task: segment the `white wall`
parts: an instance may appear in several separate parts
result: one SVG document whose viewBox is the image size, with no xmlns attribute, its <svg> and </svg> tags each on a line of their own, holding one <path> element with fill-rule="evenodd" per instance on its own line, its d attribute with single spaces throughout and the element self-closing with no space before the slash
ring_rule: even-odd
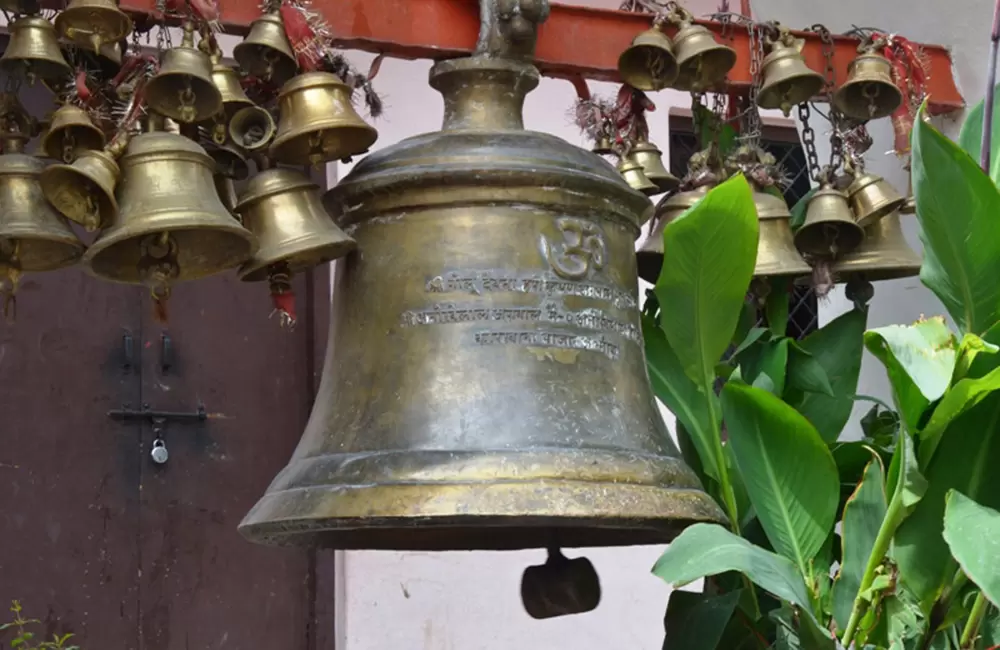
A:
<svg viewBox="0 0 1000 650">
<path fill-rule="evenodd" d="M 662 642 L 662 620 L 669 589 L 648 572 L 662 548 L 656 547 L 585 550 L 601 576 L 605 596 L 599 608 L 590 614 L 536 622 L 523 611 L 518 595 L 521 570 L 544 560 L 544 551 L 496 553 L 420 553 L 350 552 L 339 555 L 338 593 L 340 650 L 498 650 L 518 647 L 527 650 L 571 647 L 575 650 L 657 649 Z M 823 3 L 794 0 L 753 0 L 756 19 L 776 19 L 792 27 L 824 23 L 834 32 L 849 29 L 852 23 L 883 27 L 919 41 L 954 45 L 957 71 L 965 97 L 971 103 L 982 98 L 991 9 L 987 0 L 967 0 L 953 11 L 943 11 L 935 0 L 897 0 L 875 3 L 863 0 Z M 426 85 L 430 62 L 407 62 L 388 59 L 383 64 L 375 86 L 387 99 L 386 115 L 376 123 L 381 135 L 376 148 L 388 146 L 404 137 L 440 128 L 442 103 L 438 94 Z M 576 96 L 569 82 L 547 79 L 528 98 L 524 117 L 528 128 L 552 133 L 585 147 L 568 114 Z M 914 279 L 877 285 L 870 326 L 909 321 L 943 311 L 933 296 Z M 904 191 L 908 183 L 897 158 L 882 153 L 892 148 L 892 128 L 886 119 L 871 127 L 876 141 L 868 165 Z M 651 137 L 665 148 L 669 127 L 665 116 L 669 105 L 689 106 L 688 95 L 666 90 L 652 97 L 660 109 L 650 117 Z M 886 385 L 879 366 L 867 358 L 859 392 L 887 397 Z M 850 307 L 839 291 L 820 309 L 823 324 Z M 698 15 L 714 9 L 716 0 L 686 2 Z M 911 219 L 906 226 L 909 242 L 917 248 L 916 223 Z M 616 6 L 619 0 L 577 0 L 577 4 Z M 591 84 L 593 93 L 614 93 L 614 85 Z M 330 175 L 344 176 L 350 166 L 330 165 Z M 353 60 L 364 69 L 372 57 L 358 53 Z M 823 130 L 818 128 L 820 159 L 824 159 Z M 953 118 L 944 130 L 954 136 L 958 124 Z"/>
</svg>

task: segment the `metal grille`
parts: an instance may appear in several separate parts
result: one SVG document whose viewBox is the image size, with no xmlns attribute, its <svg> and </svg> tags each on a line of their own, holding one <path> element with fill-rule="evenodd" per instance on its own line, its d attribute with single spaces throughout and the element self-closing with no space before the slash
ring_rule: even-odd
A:
<svg viewBox="0 0 1000 650">
<path fill-rule="evenodd" d="M 794 206 L 811 188 L 806 157 L 795 129 L 780 129 L 795 135 L 781 139 L 769 138 L 766 129 L 760 145 L 776 158 L 790 180 L 784 197 L 789 206 Z M 818 302 L 814 292 L 810 287 L 795 286 L 790 294 L 789 317 L 786 335 L 800 340 L 818 328 Z M 684 177 L 689 157 L 698 150 L 697 139 L 690 128 L 685 128 L 684 120 L 676 120 L 672 116 L 672 120 L 681 122 L 680 128 L 671 127 L 669 146 L 669 161 L 671 173 L 678 177 Z M 758 311 L 758 326 L 766 326 L 766 317 L 763 311 Z"/>
</svg>

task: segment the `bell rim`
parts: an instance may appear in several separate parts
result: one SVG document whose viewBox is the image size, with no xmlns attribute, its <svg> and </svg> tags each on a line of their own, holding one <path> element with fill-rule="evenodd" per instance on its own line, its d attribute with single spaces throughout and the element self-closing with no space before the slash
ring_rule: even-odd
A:
<svg viewBox="0 0 1000 650">
<path fill-rule="evenodd" d="M 366 124 L 345 120 L 343 124 L 339 125 L 328 122 L 323 122 L 324 130 L 336 130 L 336 139 L 343 141 L 350 142 L 352 146 L 342 145 L 342 148 L 329 153 L 322 154 L 323 162 L 329 162 L 342 159 L 349 156 L 357 155 L 369 149 L 377 140 L 378 134 L 375 128 Z M 309 151 L 308 140 L 308 133 L 301 132 L 295 133 L 287 132 L 283 134 L 279 132 L 269 146 L 269 155 L 279 162 L 285 164 L 300 164 L 309 158 L 309 154 L 302 151 Z"/>
<path fill-rule="evenodd" d="M 33 264 L 29 261 L 25 262 L 22 257 L 21 270 L 26 273 L 37 273 L 53 271 L 73 266 L 79 262 L 85 253 L 87 247 L 75 234 L 58 237 L 45 237 L 31 236 L 31 232 L 27 231 L 18 237 L 16 229 L 14 235 L 6 234 L 0 239 L 15 239 L 23 241 L 32 242 L 53 246 L 57 246 L 66 253 L 57 261 L 41 264 Z"/>
<path fill-rule="evenodd" d="M 214 83 L 206 79 L 196 77 L 192 77 L 193 81 L 203 88 L 193 89 L 196 95 L 206 97 L 204 111 L 199 110 L 198 104 L 193 105 L 196 111 L 195 118 L 190 123 L 203 122 L 222 112 L 223 108 L 222 94 Z M 147 99 L 147 104 L 156 112 L 179 123 L 186 123 L 181 119 L 182 115 L 181 109 L 176 109 L 172 103 L 158 102 Z M 147 97 L 151 97 L 153 89 L 167 81 L 171 81 L 176 77 L 191 76 L 185 72 L 168 72 L 159 74 L 147 83 Z M 153 85 L 158 79 L 162 81 L 158 85 Z"/>
<path fill-rule="evenodd" d="M 298 170 L 279 168 L 275 167 L 258 172 L 248 183 L 241 196 L 236 206 L 237 211 L 246 209 L 253 204 L 272 196 L 291 191 L 304 189 L 319 191 L 319 186 Z"/>
<path fill-rule="evenodd" d="M 101 34 L 106 43 L 117 42 L 126 37 L 132 32 L 134 25 L 131 17 L 116 7 L 103 6 L 97 7 L 91 6 L 74 8 L 68 7 L 57 14 L 53 22 L 55 29 L 60 36 L 81 45 L 81 40 L 74 39 L 68 36 L 66 28 L 73 26 L 65 24 L 74 17 L 74 13 L 83 13 L 90 14 L 97 13 L 105 17 L 113 17 L 115 30 L 107 34 Z M 88 27 L 92 21 L 87 21 Z"/>
<path fill-rule="evenodd" d="M 50 197 L 56 192 L 47 192 L 46 187 L 51 188 L 58 184 L 59 180 L 67 176 L 76 183 L 72 185 L 80 185 L 82 180 L 86 191 L 81 193 L 96 194 L 99 202 L 98 213 L 100 220 L 98 228 L 104 227 L 112 220 L 111 217 L 118 212 L 117 200 L 113 192 L 108 192 L 93 178 L 84 174 L 69 164 L 59 164 L 48 167 L 41 173 L 39 181 L 43 194 L 48 202 L 63 216 L 73 222 L 84 225 L 85 221 L 77 219 L 61 209 Z M 93 192 L 92 188 L 97 188 L 98 192 Z M 87 187 L 88 183 L 94 187 Z"/>
<path fill-rule="evenodd" d="M 272 79 L 283 86 L 296 76 L 298 69 L 298 63 L 290 53 L 291 49 L 289 44 L 289 52 L 285 52 L 280 49 L 259 43 L 242 41 L 233 48 L 233 57 L 244 70 L 258 76 L 263 75 L 264 66 L 253 65 L 265 56 L 259 53 L 266 50 L 278 53 L 278 58 L 271 62 Z"/>
<path fill-rule="evenodd" d="M 339 76 L 333 73 L 319 70 L 302 73 L 297 75 L 283 84 L 278 95 L 278 101 L 279 103 L 290 94 L 313 88 L 322 87 L 328 87 L 350 92 L 350 88 Z"/>
<path fill-rule="evenodd" d="M 86 131 L 86 136 L 91 142 L 82 142 L 80 137 L 74 136 L 77 143 L 73 149 L 78 157 L 82 151 L 90 151 L 103 149 L 107 142 L 104 132 L 95 126 L 76 125 L 67 128 L 77 128 Z M 64 162 L 61 155 L 61 148 L 58 151 L 53 141 L 54 139 L 51 131 L 47 131 L 41 139 L 39 145 L 39 149 L 44 153 L 47 158 Z"/>
<path fill-rule="evenodd" d="M 241 281 L 250 283 L 264 281 L 268 279 L 267 267 L 277 263 L 283 262 L 287 263 L 289 272 L 293 275 L 334 261 L 348 255 L 357 249 L 357 243 L 352 239 L 349 238 L 320 245 L 308 250 L 310 258 L 317 261 L 310 263 L 300 260 L 299 256 L 305 257 L 305 251 L 300 251 L 295 255 L 282 257 L 275 255 L 268 257 L 268 249 L 260 248 L 252 260 L 242 265 L 238 270 L 238 276 Z M 311 239 L 322 239 L 321 234 L 310 234 L 298 238 L 282 241 L 283 245 L 287 246 Z"/>
<path fill-rule="evenodd" d="M 887 107 L 873 114 L 865 113 L 852 109 L 855 105 L 847 95 L 852 92 L 852 88 L 846 84 L 838 89 L 833 95 L 833 102 L 840 112 L 850 118 L 865 121 L 884 118 L 893 114 L 903 104 L 903 96 L 901 91 L 893 83 L 892 92 L 894 99 Z"/>
</svg>

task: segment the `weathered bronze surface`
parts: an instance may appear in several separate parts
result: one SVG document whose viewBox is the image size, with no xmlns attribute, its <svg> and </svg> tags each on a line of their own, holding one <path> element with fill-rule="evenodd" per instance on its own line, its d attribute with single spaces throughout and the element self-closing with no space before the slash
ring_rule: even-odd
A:
<svg viewBox="0 0 1000 650">
<path fill-rule="evenodd" d="M 71 228 L 67 220 L 46 202 L 39 183 L 39 176 L 45 165 L 41 159 L 23 153 L 24 138 L 15 136 L 0 136 L 0 144 L 4 153 L 0 157 L 0 265 L 9 265 L 22 272 L 37 272 L 55 270 L 75 263 L 83 253 L 85 247 Z"/>
<path fill-rule="evenodd" d="M 159 71 L 148 82 L 144 96 L 150 108 L 159 114 L 181 123 L 189 124 L 206 120 L 223 111 L 223 97 L 212 76 L 212 63 L 209 55 L 194 46 L 192 28 L 189 22 L 185 27 L 184 37 L 180 45 L 162 52 Z"/>
<path fill-rule="evenodd" d="M 843 257 L 833 268 L 833 273 L 844 280 L 851 276 L 860 276 L 869 281 L 875 281 L 909 277 L 919 275 L 922 261 L 921 256 L 910 247 L 905 238 L 898 213 L 890 213 L 866 229 L 866 237 L 857 250 Z"/>
<path fill-rule="evenodd" d="M 867 228 L 883 217 L 896 211 L 903 206 L 906 199 L 885 179 L 877 175 L 865 173 L 857 177 L 846 190 L 851 208 L 859 225 L 863 228 Z"/>
<path fill-rule="evenodd" d="M 618 62 L 618 70 L 624 82 L 642 91 L 657 91 L 669 87 L 678 76 L 677 62 L 673 52 L 673 45 L 669 37 L 658 28 L 652 28 L 637 35 L 631 44 L 621 55 Z"/>
<path fill-rule="evenodd" d="M 269 111 L 254 105 L 242 108 L 234 113 L 229 121 L 228 130 L 230 139 L 240 147 L 248 151 L 258 151 L 269 145 L 275 135 L 277 127 Z"/>
<path fill-rule="evenodd" d="M 779 109 L 787 116 L 793 106 L 808 100 L 822 90 L 826 80 L 822 75 L 809 68 L 801 53 L 803 42 L 784 32 L 780 39 L 773 43 L 771 51 L 764 59 L 762 65 L 763 79 L 758 98 L 759 108 L 772 109 Z"/>
<path fill-rule="evenodd" d="M 58 38 L 53 25 L 41 15 L 17 17 L 8 27 L 10 38 L 6 48 L 0 58 L 0 69 L 9 74 L 26 74 L 29 78 L 36 77 L 46 80 L 61 79 L 72 73 L 72 69 L 65 59 L 59 47 Z"/>
<path fill-rule="evenodd" d="M 120 41 L 131 33 L 133 25 L 130 17 L 119 9 L 115 0 L 70 0 L 65 8 L 55 15 L 55 29 L 62 37 L 82 45 L 90 46 L 95 53 L 99 52 L 103 45 Z"/>
<path fill-rule="evenodd" d="M 342 257 L 355 249 L 356 243 L 337 226 L 326 212 L 318 192 L 319 188 L 300 171 L 281 168 L 273 168 L 260 172 L 251 179 L 239 200 L 236 210 L 245 226 L 257 237 L 260 247 L 255 256 L 240 268 L 239 277 L 245 281 L 262 281 L 268 279 L 268 269 L 273 264 L 284 263 L 286 272 L 296 273 Z"/>
<path fill-rule="evenodd" d="M 67 104 L 60 107 L 53 113 L 49 127 L 42 136 L 39 148 L 46 157 L 66 163 L 71 163 L 82 151 L 100 149 L 105 145 L 105 133 L 93 123 L 85 110 L 72 104 Z"/>
<path fill-rule="evenodd" d="M 903 101 L 902 93 L 892 80 L 890 60 L 873 51 L 860 53 L 849 65 L 848 79 L 835 93 L 833 99 L 834 105 L 845 115 L 857 120 L 867 121 L 887 117 L 894 113 Z"/>
<path fill-rule="evenodd" d="M 678 74 L 671 86 L 678 90 L 703 92 L 725 81 L 727 74 L 734 67 L 737 57 L 735 50 L 716 41 L 714 35 L 702 25 L 688 22 L 684 24 L 673 38 L 673 45 L 677 60 Z"/>
<path fill-rule="evenodd" d="M 284 84 L 296 74 L 298 67 L 294 53 L 286 36 L 283 23 L 277 13 L 267 13 L 254 20 L 246 38 L 234 48 L 233 55 L 241 69 L 252 75 L 279 85 Z"/>
<path fill-rule="evenodd" d="M 211 57 L 212 65 L 211 77 L 221 96 L 223 110 L 226 116 L 230 117 L 238 111 L 246 107 L 251 107 L 255 106 L 246 94 L 241 84 L 240 75 L 236 70 L 221 61 L 221 55 L 216 54 Z"/>
<path fill-rule="evenodd" d="M 711 187 L 703 186 L 694 190 L 676 193 L 665 198 L 657 205 L 649 235 L 636 252 L 638 273 L 639 277 L 655 285 L 659 276 L 664 259 L 663 235 L 666 225 L 675 219 L 705 196 Z"/>
<path fill-rule="evenodd" d="M 650 180 L 646 175 L 643 166 L 632 156 L 626 156 L 620 160 L 617 166 L 617 171 L 631 188 L 647 196 L 654 196 L 661 193 L 657 185 Z"/>
<path fill-rule="evenodd" d="M 630 158 L 641 165 L 643 172 L 647 179 L 655 185 L 657 194 L 667 192 L 677 188 L 680 182 L 665 166 L 662 161 L 662 153 L 653 143 L 646 141 L 639 141 L 631 149 Z"/>
<path fill-rule="evenodd" d="M 502 58 L 477 56 L 435 64 L 430 81 L 445 99 L 444 131 L 410 138 L 365 158 L 325 197 L 326 207 L 359 246 L 340 266 L 326 363 L 315 408 L 295 454 L 239 527 L 254 542 L 347 548 L 448 550 L 627 545 L 670 541 L 687 523 L 723 520 L 722 513 L 681 459 L 666 430 L 649 385 L 640 327 L 634 242 L 652 206 L 601 159 L 550 135 L 523 130 L 523 97 L 539 83 L 532 65 Z"/>
<path fill-rule="evenodd" d="M 111 154 L 102 150 L 83 151 L 72 164 L 57 164 L 49 166 L 42 172 L 40 180 L 45 197 L 58 211 L 71 220 L 82 225 L 90 232 L 106 227 L 111 223 L 118 211 L 115 189 L 120 175 L 120 169 Z"/>
<path fill-rule="evenodd" d="M 850 208 L 847 197 L 844 193 L 830 186 L 823 186 L 809 199 L 805 220 L 802 226 L 795 232 L 794 239 L 796 247 L 802 254 L 831 259 L 835 259 L 855 250 L 862 241 L 865 235 L 863 229 L 858 225 Z"/>
<path fill-rule="evenodd" d="M 236 267 L 250 257 L 257 248 L 257 241 L 226 209 L 217 192 L 213 178 L 215 163 L 198 144 L 183 136 L 164 132 L 152 132 L 134 136 L 121 160 L 121 180 L 116 191 L 119 210 L 108 227 L 89 249 L 84 260 L 93 274 L 107 280 L 135 284 L 145 284 L 141 263 L 149 237 L 161 238 L 157 243 L 169 246 L 176 269 L 175 281 L 193 280 Z"/>
</svg>

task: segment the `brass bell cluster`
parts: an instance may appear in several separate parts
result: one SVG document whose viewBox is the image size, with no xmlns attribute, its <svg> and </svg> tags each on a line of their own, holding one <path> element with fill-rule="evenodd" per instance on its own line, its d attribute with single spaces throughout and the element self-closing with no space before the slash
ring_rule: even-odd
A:
<svg viewBox="0 0 1000 650">
<path fill-rule="evenodd" d="M 618 62 L 618 71 L 623 81 L 633 87 L 645 91 L 656 91 L 669 88 L 700 93 L 719 87 L 736 62 L 736 51 L 719 43 L 707 28 L 695 22 L 692 13 L 675 3 L 671 3 L 669 10 L 656 20 L 651 28 L 636 36 L 629 47 L 621 55 Z M 676 30 L 672 38 L 665 31 L 668 24 Z"/>
</svg>

